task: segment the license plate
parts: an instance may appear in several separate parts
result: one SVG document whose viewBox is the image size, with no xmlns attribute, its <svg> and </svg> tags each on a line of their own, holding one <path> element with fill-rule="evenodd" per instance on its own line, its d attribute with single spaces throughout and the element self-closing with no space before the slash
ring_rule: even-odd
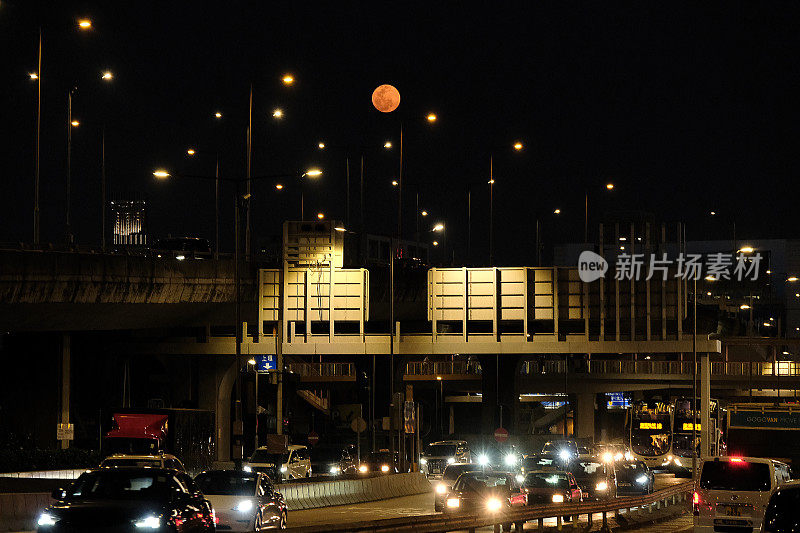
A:
<svg viewBox="0 0 800 533">
<path fill-rule="evenodd" d="M 625 482 L 620 482 L 622 483 L 618 483 L 618 486 L 626 487 L 630 487 L 631 485 L 631 483 Z"/>
<path fill-rule="evenodd" d="M 717 513 L 720 514 L 731 517 L 749 516 L 749 509 L 743 506 L 719 505 L 717 507 Z"/>
</svg>

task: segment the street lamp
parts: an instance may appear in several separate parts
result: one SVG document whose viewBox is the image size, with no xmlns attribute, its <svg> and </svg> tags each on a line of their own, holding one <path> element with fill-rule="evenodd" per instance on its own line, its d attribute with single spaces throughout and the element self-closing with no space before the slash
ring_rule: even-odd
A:
<svg viewBox="0 0 800 533">
<path fill-rule="evenodd" d="M 110 71 L 104 71 L 101 76 L 101 79 L 108 81 L 111 81 L 113 78 L 113 73 Z"/>
<path fill-rule="evenodd" d="M 283 118 L 283 111 L 281 108 L 277 108 L 273 110 L 272 114 L 273 118 L 278 119 L 278 120 L 282 118 Z"/>
<path fill-rule="evenodd" d="M 294 77 L 290 74 L 287 74 L 282 77 L 282 80 L 283 84 L 289 86 L 293 84 L 295 80 L 294 81 Z"/>
<path fill-rule="evenodd" d="M 90 19 L 84 18 L 78 20 L 78 26 L 81 30 L 86 31 L 90 30 L 92 27 L 92 22 Z"/>
</svg>

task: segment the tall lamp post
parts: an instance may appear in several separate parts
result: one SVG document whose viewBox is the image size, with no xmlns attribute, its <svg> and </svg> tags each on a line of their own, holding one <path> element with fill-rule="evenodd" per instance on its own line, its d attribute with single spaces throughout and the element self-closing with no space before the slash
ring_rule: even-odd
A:
<svg viewBox="0 0 800 533">
<path fill-rule="evenodd" d="M 489 262 L 488 266 L 493 266 L 493 218 L 493 188 L 495 181 L 493 173 L 493 153 L 490 153 L 489 161 L 490 173 L 488 182 L 489 186 Z M 515 151 L 519 152 L 523 150 L 524 146 L 521 141 L 515 141 L 512 146 Z M 468 209 L 471 209 L 471 193 L 468 192 Z M 468 217 L 471 221 L 471 212 Z"/>
<path fill-rule="evenodd" d="M 243 194 L 239 191 L 241 183 L 247 186 L 249 182 L 259 180 L 268 179 L 289 178 L 313 172 L 318 176 L 323 172 L 318 169 L 311 169 L 303 173 L 297 172 L 293 173 L 259 176 L 240 179 L 212 176 L 181 174 L 172 174 L 164 169 L 158 169 L 152 172 L 155 178 L 161 181 L 174 177 L 197 180 L 209 180 L 230 182 L 236 184 L 235 223 L 235 250 L 234 255 L 235 329 L 236 399 L 235 409 L 234 436 L 238 438 L 235 445 L 235 460 L 239 461 L 243 460 L 243 444 L 241 439 L 243 435 L 241 374 L 243 367 L 241 359 L 241 345 L 243 338 L 241 315 L 240 286 L 240 266 L 241 258 L 240 243 L 241 209 L 246 208 L 251 198 L 251 193 L 247 192 Z M 282 420 L 278 420 L 278 424 L 282 424 Z"/>
</svg>

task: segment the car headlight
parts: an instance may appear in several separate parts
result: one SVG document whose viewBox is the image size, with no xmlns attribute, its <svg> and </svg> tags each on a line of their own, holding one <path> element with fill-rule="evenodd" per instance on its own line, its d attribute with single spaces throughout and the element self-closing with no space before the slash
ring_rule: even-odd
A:
<svg viewBox="0 0 800 533">
<path fill-rule="evenodd" d="M 682 466 L 682 464 L 680 460 L 676 457 L 673 460 L 676 465 L 680 467 Z"/>
<path fill-rule="evenodd" d="M 51 514 L 46 512 L 42 512 L 37 521 L 37 526 L 43 527 L 52 526 L 56 524 L 56 518 Z"/>
<path fill-rule="evenodd" d="M 487 455 L 483 454 L 480 454 L 477 459 L 479 465 L 484 466 L 488 464 L 489 463 L 489 459 Z"/>
<path fill-rule="evenodd" d="M 606 483 L 608 482 L 602 481 L 598 483 L 597 483 L 595 487 L 596 490 L 599 491 L 604 491 L 608 489 L 608 484 Z"/>
<path fill-rule="evenodd" d="M 458 508 L 460 505 L 460 500 L 457 498 L 448 498 L 446 504 L 448 508 Z"/>
<path fill-rule="evenodd" d="M 561 459 L 565 461 L 571 458 L 571 454 L 570 451 L 566 450 L 561 450 L 559 453 L 560 460 Z"/>
<path fill-rule="evenodd" d="M 454 457 L 449 457 L 447 460 L 447 464 L 454 464 L 456 461 Z"/>
<path fill-rule="evenodd" d="M 520 474 L 517 474 L 515 478 L 516 481 L 521 484 L 524 482 L 524 476 Z"/>
<path fill-rule="evenodd" d="M 280 472 L 282 473 L 286 473 L 288 469 L 287 468 L 286 466 L 281 466 L 280 468 Z"/>
<path fill-rule="evenodd" d="M 367 465 L 360 465 L 359 468 L 359 472 L 362 473 L 366 473 L 368 472 L 368 468 Z"/>
<path fill-rule="evenodd" d="M 667 457 L 667 461 L 670 462 L 673 460 L 673 456 L 672 455 L 668 455 Z"/>
<path fill-rule="evenodd" d="M 626 451 L 624 455 L 624 458 L 629 461 L 633 460 L 633 455 L 628 451 Z"/>
<path fill-rule="evenodd" d="M 134 520 L 134 525 L 136 528 L 149 529 L 159 529 L 161 525 L 161 522 L 159 517 L 151 515 L 135 521 Z"/>
<path fill-rule="evenodd" d="M 423 465 L 427 465 L 427 459 L 423 458 L 420 459 L 420 464 Z"/>
<path fill-rule="evenodd" d="M 640 476 L 636 479 L 637 483 L 642 484 L 643 484 L 647 483 L 648 479 L 647 476 L 643 475 L 641 476 Z"/>
<path fill-rule="evenodd" d="M 248 465 L 246 465 L 243 467 L 243 471 L 246 472 L 252 472 L 252 468 Z"/>
<path fill-rule="evenodd" d="M 486 507 L 488 511 L 493 512 L 499 511 L 501 509 L 502 505 L 501 501 L 497 498 L 489 498 L 486 503 Z"/>
<path fill-rule="evenodd" d="M 614 457 L 615 461 L 621 461 L 624 457 L 624 456 L 621 452 L 617 452 Z"/>
<path fill-rule="evenodd" d="M 613 454 L 610 452 L 605 452 L 602 457 L 604 462 L 609 463 L 613 461 Z"/>
<path fill-rule="evenodd" d="M 340 471 L 340 467 L 336 466 L 331 466 L 329 470 L 330 474 L 335 475 L 339 473 Z"/>
<path fill-rule="evenodd" d="M 388 473 L 390 469 L 389 465 L 385 465 L 385 464 L 381 466 L 381 472 L 386 473 L 387 471 Z"/>
<path fill-rule="evenodd" d="M 253 502 L 250 500 L 242 500 L 236 505 L 234 509 L 239 512 L 248 512 L 252 510 L 253 506 Z"/>
<path fill-rule="evenodd" d="M 442 483 L 436 485 L 436 489 L 435 490 L 437 494 L 444 495 L 447 491 L 447 486 Z"/>
<path fill-rule="evenodd" d="M 515 454 L 509 454 L 505 456 L 504 461 L 506 465 L 510 466 L 514 465 L 517 461 L 517 458 Z"/>
<path fill-rule="evenodd" d="M 564 496 L 560 494 L 554 494 L 552 497 L 552 502 L 555 503 L 563 503 L 564 499 Z"/>
</svg>

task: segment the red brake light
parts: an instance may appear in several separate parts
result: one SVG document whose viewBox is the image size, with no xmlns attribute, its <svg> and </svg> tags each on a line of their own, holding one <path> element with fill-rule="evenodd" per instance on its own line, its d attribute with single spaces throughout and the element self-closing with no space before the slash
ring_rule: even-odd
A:
<svg viewBox="0 0 800 533">
<path fill-rule="evenodd" d="M 699 505 L 700 503 L 700 496 L 698 492 L 694 492 L 693 495 L 692 503 L 695 505 Z"/>
<path fill-rule="evenodd" d="M 742 458 L 740 457 L 732 457 L 728 460 L 732 463 L 742 463 L 744 462 Z"/>
</svg>

